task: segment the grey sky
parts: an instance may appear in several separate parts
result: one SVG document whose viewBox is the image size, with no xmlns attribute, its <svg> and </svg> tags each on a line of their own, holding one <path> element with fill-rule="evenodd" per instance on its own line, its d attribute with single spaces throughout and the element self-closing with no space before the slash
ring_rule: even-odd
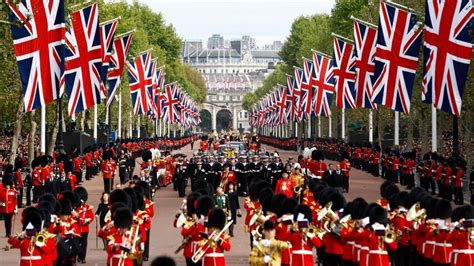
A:
<svg viewBox="0 0 474 266">
<path fill-rule="evenodd" d="M 302 15 L 309 15 L 319 13 L 329 13 L 336 0 L 298 0 L 294 1 L 282 0 L 209 0 L 202 1 L 183 0 L 138 0 L 148 5 L 155 11 L 162 13 L 167 23 L 172 23 L 181 38 L 186 39 L 202 39 L 205 43 L 208 37 L 215 33 L 219 33 L 227 39 L 237 38 L 243 35 L 250 35 L 255 38 L 259 46 L 272 43 L 273 40 L 279 40 L 284 41 L 289 34 L 289 29 L 294 19 Z"/>
</svg>

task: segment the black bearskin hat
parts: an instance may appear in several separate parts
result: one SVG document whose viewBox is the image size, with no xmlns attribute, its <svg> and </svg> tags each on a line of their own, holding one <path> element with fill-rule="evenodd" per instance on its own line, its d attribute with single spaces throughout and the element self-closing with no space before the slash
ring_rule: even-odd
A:
<svg viewBox="0 0 474 266">
<path fill-rule="evenodd" d="M 13 185 L 13 178 L 11 174 L 6 174 L 2 179 L 2 183 L 4 187 L 8 186 L 12 187 Z"/>
<path fill-rule="evenodd" d="M 219 208 L 215 208 L 210 212 L 208 220 L 208 227 L 212 227 L 220 229 L 223 229 L 225 225 L 226 221 L 226 216 L 225 212 L 221 209 Z"/>
<path fill-rule="evenodd" d="M 134 189 L 130 187 L 126 187 L 128 188 L 124 188 L 123 191 L 128 194 L 131 200 L 131 211 L 134 212 L 137 210 L 137 197 Z"/>
<path fill-rule="evenodd" d="M 72 162 L 68 160 L 69 161 L 65 161 L 64 166 L 64 172 L 67 173 L 72 172 L 74 167 L 74 166 Z"/>
<path fill-rule="evenodd" d="M 114 226 L 118 228 L 130 228 L 133 222 L 133 215 L 132 211 L 128 208 L 124 207 L 120 208 L 118 208 L 115 212 L 112 218 L 114 223 Z"/>
<path fill-rule="evenodd" d="M 386 199 L 385 190 L 388 186 L 393 185 L 393 182 L 387 180 L 383 182 L 380 187 L 380 195 L 381 197 Z"/>
<path fill-rule="evenodd" d="M 61 210 L 60 215 L 71 215 L 71 213 L 73 209 L 72 205 L 70 200 L 66 198 L 64 198 L 59 201 L 60 202 Z"/>
<path fill-rule="evenodd" d="M 370 210 L 369 215 L 370 224 L 378 223 L 383 225 L 387 225 L 388 223 L 387 211 L 382 207 L 378 205 L 376 205 Z"/>
<path fill-rule="evenodd" d="M 272 220 L 269 220 L 265 221 L 263 225 L 263 229 L 269 231 L 269 230 L 273 230 L 275 229 L 275 225 L 274 222 L 270 221 Z"/>
<path fill-rule="evenodd" d="M 88 192 L 84 187 L 80 186 L 78 187 L 76 187 L 74 191 L 77 195 L 78 194 L 82 202 L 87 202 L 88 198 Z"/>
<path fill-rule="evenodd" d="M 192 192 L 192 193 L 188 195 L 186 202 L 186 211 L 188 216 L 191 216 L 192 214 L 196 214 L 197 201 L 201 195 L 201 193 L 197 192 Z"/>
<path fill-rule="evenodd" d="M 176 263 L 173 258 L 165 256 L 159 256 L 152 261 L 151 266 L 176 266 Z"/>
<path fill-rule="evenodd" d="M 151 199 L 151 189 L 149 183 L 145 181 L 139 181 L 136 185 L 135 187 L 141 187 L 143 189 L 143 193 L 147 199 Z"/>
<path fill-rule="evenodd" d="M 211 210 L 215 208 L 215 203 L 213 198 L 207 195 L 203 195 L 197 200 L 197 204 L 196 211 L 198 215 L 208 216 Z"/>
<path fill-rule="evenodd" d="M 436 214 L 437 218 L 442 219 L 447 219 L 451 217 L 452 212 L 452 208 L 451 204 L 448 200 L 444 199 L 442 199 L 438 201 L 436 205 Z"/>
<path fill-rule="evenodd" d="M 301 205 L 301 204 L 297 206 L 296 206 L 293 213 L 293 220 L 294 222 L 298 222 L 298 218 L 302 216 L 305 219 L 310 223 L 312 222 L 312 212 L 310 208 L 306 205 Z"/>
<path fill-rule="evenodd" d="M 23 223 L 22 230 L 25 230 L 29 223 L 31 223 L 36 231 L 40 231 L 42 228 L 41 229 L 42 221 L 42 214 L 40 210 L 34 207 L 28 207 L 23 211 L 22 215 L 22 219 Z"/>
<path fill-rule="evenodd" d="M 341 209 L 346 205 L 346 200 L 344 196 L 342 194 L 338 193 L 335 193 L 330 196 L 329 201 L 332 202 L 331 210 L 335 212 L 337 212 Z"/>
<path fill-rule="evenodd" d="M 294 210 L 298 204 L 296 200 L 292 198 L 285 198 L 282 203 L 283 214 L 291 214 L 295 211 Z"/>
<path fill-rule="evenodd" d="M 351 206 L 351 215 L 352 219 L 357 220 L 362 219 L 366 216 L 364 214 L 366 207 L 367 209 L 368 203 L 362 198 L 357 198 L 353 200 Z"/>
<path fill-rule="evenodd" d="M 271 206 L 270 208 L 272 212 L 276 214 L 277 217 L 281 217 L 284 213 L 285 215 L 283 203 L 286 198 L 287 200 L 287 196 L 284 194 L 278 193 L 280 194 L 274 194 L 271 200 Z"/>
<path fill-rule="evenodd" d="M 273 190 L 270 188 L 263 188 L 259 194 L 259 196 L 260 202 L 262 206 L 262 209 L 264 212 L 271 211 L 271 207 L 273 194 Z"/>
<path fill-rule="evenodd" d="M 112 158 L 112 154 L 113 155 L 111 151 L 107 150 L 106 152 L 105 150 L 102 156 L 102 159 L 105 161 L 110 160 L 108 159 Z"/>
<path fill-rule="evenodd" d="M 125 205 L 131 207 L 131 200 L 128 194 L 124 191 L 120 189 L 114 189 L 110 194 L 109 200 L 109 204 L 112 205 L 115 203 L 120 202 L 124 203 Z"/>
</svg>

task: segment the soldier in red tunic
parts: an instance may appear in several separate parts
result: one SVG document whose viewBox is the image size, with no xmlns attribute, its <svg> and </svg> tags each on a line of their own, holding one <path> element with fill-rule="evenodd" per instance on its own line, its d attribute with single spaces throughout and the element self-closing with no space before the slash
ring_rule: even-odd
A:
<svg viewBox="0 0 474 266">
<path fill-rule="evenodd" d="M 464 170 L 465 168 L 465 164 L 466 164 L 464 160 L 461 160 L 456 163 L 456 168 L 453 176 L 454 190 L 454 200 L 455 204 L 460 205 L 462 205 L 464 201 L 462 189 L 463 187 L 463 179 L 465 174 Z"/>
<path fill-rule="evenodd" d="M 351 165 L 349 161 L 349 156 L 348 152 L 343 152 L 342 155 L 343 160 L 340 163 L 340 168 L 342 172 L 343 178 L 343 189 L 346 191 L 344 192 L 349 192 L 349 179 L 350 175 Z"/>
<path fill-rule="evenodd" d="M 17 212 L 17 192 L 14 187 L 12 176 L 9 172 L 2 179 L 2 185 L 0 188 L 0 213 L 3 215 L 5 226 L 6 237 L 9 237 L 11 235 L 12 225 L 12 221 L 13 217 Z"/>
<path fill-rule="evenodd" d="M 474 265 L 474 222 L 474 207 L 471 205 L 465 205 L 454 210 L 452 216 L 451 221 L 453 225 L 458 224 L 454 226 L 451 234 L 450 243 L 452 243 L 453 252 L 452 253 L 450 262 L 452 266 L 459 265 Z"/>
<path fill-rule="evenodd" d="M 320 239 L 317 236 L 308 234 L 307 230 L 312 221 L 312 215 L 311 211 L 309 207 L 305 205 L 298 205 L 294 211 L 293 217 L 293 221 L 296 225 L 295 231 L 290 235 L 289 240 L 291 244 L 292 248 L 292 256 L 291 261 L 292 265 L 311 266 L 315 264 L 315 261 L 313 255 L 313 248 L 320 248 L 322 244 Z"/>
<path fill-rule="evenodd" d="M 104 192 L 110 193 L 112 189 L 113 183 L 113 170 L 114 172 L 111 162 L 111 156 L 109 152 L 105 152 L 103 156 L 103 159 L 101 167 L 101 171 L 103 176 L 104 184 Z"/>
<path fill-rule="evenodd" d="M 210 212 L 207 227 L 207 235 L 209 238 L 206 240 L 202 240 L 200 248 L 206 251 L 202 260 L 202 266 L 226 266 L 225 260 L 224 251 L 230 251 L 231 247 L 230 240 L 229 242 L 230 237 L 224 233 L 222 231 L 226 224 L 226 216 L 225 212 L 221 209 L 216 208 Z M 214 233 L 214 237 L 211 237 Z"/>
<path fill-rule="evenodd" d="M 133 221 L 133 214 L 131 210 L 127 207 L 123 207 L 116 210 L 112 217 L 115 229 L 117 229 L 114 234 L 108 236 L 108 242 L 107 249 L 108 258 L 107 265 L 114 266 L 134 266 L 134 260 L 130 258 L 132 257 L 137 247 L 138 238 L 136 236 L 137 230 L 136 225 L 132 227 Z"/>
<path fill-rule="evenodd" d="M 395 250 L 397 249 L 397 241 L 390 242 L 385 236 L 388 229 L 387 227 L 388 223 L 387 211 L 380 206 L 375 205 L 369 212 L 370 230 L 366 231 L 365 234 L 368 249 L 366 261 L 367 265 L 376 266 L 388 266 L 391 264 L 389 262 L 388 249 Z"/>
<path fill-rule="evenodd" d="M 86 263 L 87 246 L 88 242 L 87 241 L 89 232 L 89 228 L 94 219 L 93 206 L 87 203 L 88 198 L 88 194 L 87 190 L 83 187 L 78 187 L 73 191 L 78 194 L 81 200 L 80 206 L 75 210 L 76 218 L 81 228 L 81 235 L 79 240 L 79 244 L 81 249 L 78 255 L 78 263 Z"/>
</svg>

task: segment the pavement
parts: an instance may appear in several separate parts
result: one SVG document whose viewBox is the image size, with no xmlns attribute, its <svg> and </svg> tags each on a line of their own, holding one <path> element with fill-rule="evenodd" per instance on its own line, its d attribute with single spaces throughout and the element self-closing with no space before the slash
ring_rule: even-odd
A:
<svg viewBox="0 0 474 266">
<path fill-rule="evenodd" d="M 152 222 L 150 249 L 150 261 L 157 256 L 166 255 L 174 258 L 178 265 L 185 265 L 184 257 L 180 254 L 174 254 L 174 250 L 181 244 L 182 240 L 179 230 L 173 227 L 173 223 L 174 217 L 182 203 L 182 198 L 179 198 L 177 192 L 172 190 L 172 185 L 157 191 L 155 195 L 155 215 Z M 376 201 L 379 197 L 379 188 L 383 180 L 356 169 L 351 170 L 350 187 L 350 192 L 344 195 L 348 201 L 358 197 L 363 197 L 370 202 Z M 243 217 L 238 219 L 234 232 L 235 236 L 231 240 L 231 251 L 226 253 L 226 265 L 248 265 L 248 255 L 250 251 L 249 238 L 248 234 L 244 232 Z M 99 239 L 96 247 L 96 221 L 91 225 L 88 242 L 88 248 L 86 260 L 88 265 L 106 265 L 106 253 L 103 249 L 102 241 Z M 103 182 L 101 176 L 96 176 L 92 180 L 86 181 L 83 185 L 89 191 L 89 203 L 96 208 L 99 202 L 103 187 Z M 11 265 L 18 265 L 20 253 L 18 249 L 11 249 L 7 251 L 0 249 L 0 265 L 4 266 Z M 7 244 L 3 222 L 1 222 L 0 229 L 0 247 L 5 247 Z M 289 155 L 295 156 L 295 151 L 288 151 L 278 150 L 283 161 L 286 161 Z M 189 156 L 193 153 L 189 144 L 175 153 L 180 152 Z M 21 225 L 19 215 L 15 222 L 13 232 L 20 232 Z M 263 145 L 263 149 L 274 152 L 275 148 Z M 243 209 L 243 200 L 241 197 L 241 204 L 242 212 L 245 213 Z M 150 265 L 146 261 L 143 265 Z M 115 177 L 116 183 L 119 178 Z M 137 159 L 138 163 L 142 159 Z M 188 194 L 190 189 L 188 185 Z"/>
</svg>

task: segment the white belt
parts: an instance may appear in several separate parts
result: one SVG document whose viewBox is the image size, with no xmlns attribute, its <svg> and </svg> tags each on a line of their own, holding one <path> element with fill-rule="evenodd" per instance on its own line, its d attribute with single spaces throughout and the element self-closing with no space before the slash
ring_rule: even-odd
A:
<svg viewBox="0 0 474 266">
<path fill-rule="evenodd" d="M 422 253 L 425 253 L 426 245 L 431 244 L 429 245 L 433 245 L 436 243 L 433 241 L 427 241 L 423 243 L 422 246 Z"/>
<path fill-rule="evenodd" d="M 205 254 L 204 257 L 224 257 L 224 254 L 222 253 L 208 253 L 210 254 Z"/>
<path fill-rule="evenodd" d="M 474 254 L 474 250 L 470 249 L 454 249 L 452 254 L 454 254 L 454 258 L 453 261 L 454 265 L 456 265 L 458 261 L 458 255 L 460 254 L 464 254 L 469 255 Z"/>
<path fill-rule="evenodd" d="M 294 250 L 293 249 L 292 254 L 303 255 L 313 255 L 313 252 L 310 250 Z"/>
<path fill-rule="evenodd" d="M 123 259 L 127 258 L 127 255 L 121 254 L 116 254 L 111 257 L 113 258 L 119 259 L 123 258 Z"/>
<path fill-rule="evenodd" d="M 388 254 L 387 251 L 383 250 L 369 250 L 368 254 L 369 253 L 370 254 L 374 254 L 387 255 Z"/>
<path fill-rule="evenodd" d="M 352 245 L 355 246 L 355 242 L 353 241 L 348 241 L 347 243 L 348 245 Z"/>
<path fill-rule="evenodd" d="M 21 256 L 21 258 L 19 259 L 24 260 L 42 260 L 42 257 L 40 256 Z"/>
<path fill-rule="evenodd" d="M 442 243 L 434 242 L 433 244 L 434 246 L 443 247 L 452 247 L 452 244 L 448 243 Z"/>
</svg>

